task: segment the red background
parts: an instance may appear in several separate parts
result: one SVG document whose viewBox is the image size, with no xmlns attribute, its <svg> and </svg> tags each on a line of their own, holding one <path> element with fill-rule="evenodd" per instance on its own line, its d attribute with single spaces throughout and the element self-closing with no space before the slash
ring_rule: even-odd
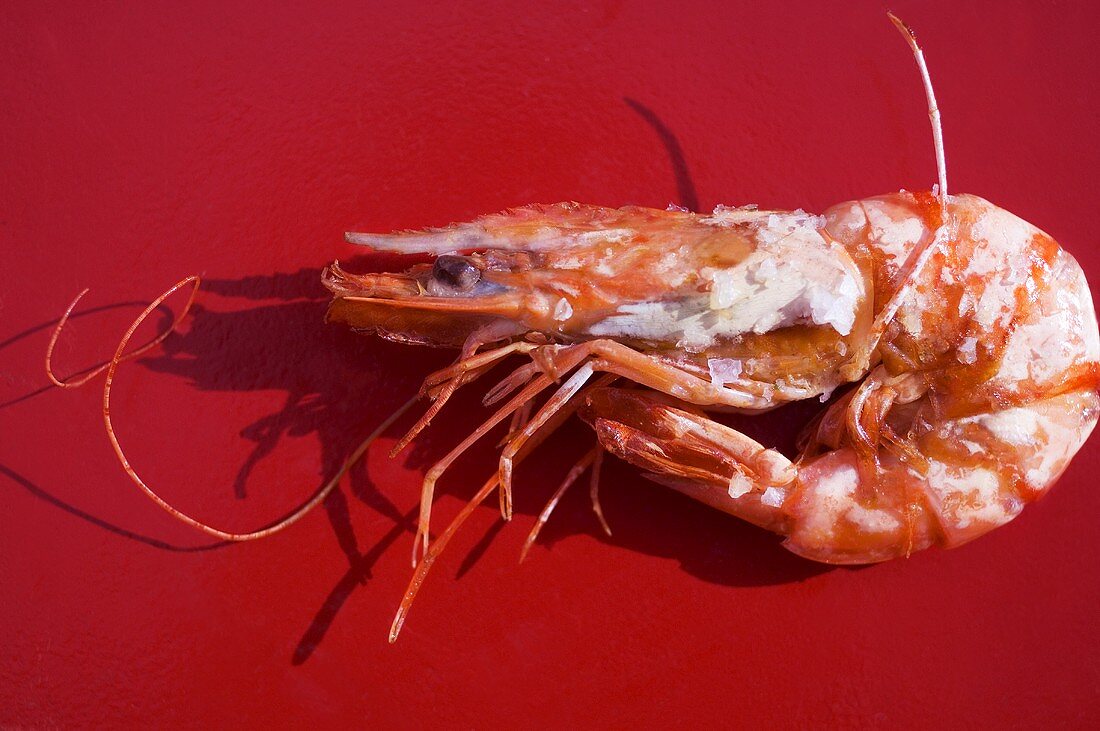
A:
<svg viewBox="0 0 1100 731">
<path fill-rule="evenodd" d="M 606 469 L 603 496 L 615 538 L 603 538 L 580 490 L 566 497 L 524 566 L 515 561 L 533 517 L 592 434 L 575 422 L 518 472 L 518 516 L 504 527 L 490 506 L 477 511 L 432 575 L 397 646 L 386 645 L 387 627 L 409 576 L 410 522 L 422 473 L 483 415 L 474 392 L 457 401 L 404 459 L 386 459 L 393 430 L 323 509 L 267 541 L 217 548 L 140 497 L 118 467 L 102 430 L 99 388 L 41 390 L 48 325 L 83 286 L 93 291 L 58 347 L 57 366 L 68 373 L 108 355 L 140 305 L 189 272 L 207 276 L 193 318 L 161 348 L 119 372 L 113 415 L 135 466 L 176 504 L 220 526 L 247 530 L 275 517 L 311 493 L 358 441 L 451 355 L 360 338 L 323 324 L 319 267 L 338 257 L 362 269 L 405 266 L 342 244 L 342 231 L 432 226 L 535 200 L 710 207 L 719 202 L 820 210 L 841 200 L 932 184 L 935 172 L 923 96 L 913 59 L 877 3 L 602 4 L 350 3 L 164 5 L 7 4 L 0 30 L 0 239 L 5 261 L 0 273 L 0 723 L 40 726 L 307 723 L 319 725 L 690 725 L 703 722 L 873 726 L 1095 724 L 1100 721 L 1098 495 L 1100 444 L 1090 440 L 1053 493 L 1008 526 L 968 546 L 863 569 L 831 569 L 788 555 L 773 537 L 650 484 L 621 463 Z M 1100 281 L 1095 233 L 1098 79 L 1095 3 L 899 2 L 891 4 L 923 40 L 943 111 L 952 190 L 979 193 L 1050 232 Z M 441 485 L 436 518 L 448 520 L 495 465 L 488 443 L 463 459 Z M 783 411 L 768 423 L 785 444 L 815 405 Z"/>
</svg>

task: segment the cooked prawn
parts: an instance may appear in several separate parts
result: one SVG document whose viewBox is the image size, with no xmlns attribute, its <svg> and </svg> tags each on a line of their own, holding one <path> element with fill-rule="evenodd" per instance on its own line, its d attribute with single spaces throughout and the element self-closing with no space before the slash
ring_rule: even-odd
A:
<svg viewBox="0 0 1100 731">
<path fill-rule="evenodd" d="M 648 477 L 718 509 L 785 536 L 785 547 L 809 559 L 836 564 L 876 563 L 934 545 L 957 546 L 1005 523 L 1052 486 L 1100 417 L 1100 338 L 1088 284 L 1079 265 L 1047 233 L 974 195 L 948 195 L 939 113 L 923 56 L 910 29 L 890 16 L 913 50 L 924 81 L 940 179 L 932 192 L 900 192 L 839 204 L 821 214 L 718 206 L 711 214 L 632 207 L 613 209 L 570 203 L 528 206 L 441 229 L 383 235 L 352 233 L 347 240 L 376 250 L 437 257 L 402 273 L 352 275 L 334 263 L 323 278 L 334 297 L 327 320 L 401 342 L 462 348 L 457 363 L 427 378 L 423 391 L 434 404 L 398 446 L 406 445 L 458 389 L 513 353 L 530 358 L 489 393 L 485 403 L 507 402 L 430 470 L 424 481 L 414 563 L 425 553 L 390 633 L 395 638 L 428 568 L 471 507 L 499 487 L 502 514 L 509 519 L 514 464 L 575 410 L 594 428 L 599 447 L 646 470 Z M 437 544 L 429 546 L 430 511 L 435 483 L 458 455 L 510 415 L 512 427 L 495 474 Z M 821 398 L 857 383 L 806 429 L 795 461 L 706 416 L 704 410 L 765 411 L 795 400 Z M 538 530 L 561 493 L 597 456 L 592 451 L 577 464 L 535 525 Z M 530 419 L 520 411 L 557 383 L 551 396 Z"/>
<path fill-rule="evenodd" d="M 425 474 L 413 559 L 417 569 L 390 631 L 395 640 L 429 568 L 474 507 L 498 490 L 502 515 L 510 519 L 513 468 L 574 412 L 593 427 L 598 444 L 574 465 L 539 517 L 524 547 L 524 554 L 565 490 L 590 469 L 592 507 L 609 533 L 598 499 L 598 470 L 605 450 L 646 470 L 648 477 L 709 505 L 784 536 L 787 549 L 813 560 L 837 564 L 877 563 L 934 545 L 955 547 L 1011 520 L 1053 485 L 1100 419 L 1100 334 L 1087 281 L 1079 264 L 1046 233 L 974 195 L 949 195 L 939 112 L 922 52 L 909 28 L 890 14 L 915 54 L 927 96 L 939 181 L 930 192 L 898 192 L 835 205 L 822 214 L 719 206 L 710 214 L 632 207 L 614 209 L 570 203 L 526 206 L 440 229 L 392 234 L 348 234 L 348 241 L 378 250 L 436 257 L 403 273 L 351 274 L 334 262 L 322 279 L 334 295 L 326 319 L 401 342 L 461 349 L 456 363 L 427 377 L 420 393 L 433 403 L 393 450 L 396 454 L 425 428 L 456 391 L 515 354 L 529 359 L 489 390 L 484 401 L 498 410 Z M 130 479 L 168 513 L 211 535 L 233 541 L 256 539 L 291 525 L 326 496 L 370 442 L 402 412 L 384 422 L 309 502 L 273 525 L 247 533 L 224 532 L 177 511 L 145 484 L 128 462 L 110 423 L 110 389 L 118 365 L 164 339 L 125 354 L 134 331 L 171 293 L 198 280 L 190 276 L 153 302 L 131 326 L 109 362 L 85 374 L 81 383 L 106 369 L 103 416 L 112 444 Z M 459 455 L 507 418 L 510 422 L 497 470 L 434 543 L 429 542 L 434 485 Z M 848 388 L 804 431 L 795 460 L 707 417 L 706 411 L 760 412 Z M 551 396 L 535 411 L 531 403 L 551 388 Z"/>
</svg>

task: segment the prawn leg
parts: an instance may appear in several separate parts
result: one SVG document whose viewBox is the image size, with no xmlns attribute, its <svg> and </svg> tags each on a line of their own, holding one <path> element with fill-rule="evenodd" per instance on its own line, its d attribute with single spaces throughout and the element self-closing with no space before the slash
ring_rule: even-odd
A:
<svg viewBox="0 0 1100 731">
<path fill-rule="evenodd" d="M 502 517 L 506 520 L 510 520 L 512 515 L 512 502 L 511 493 L 513 462 L 517 454 L 533 435 L 540 429 L 557 413 L 563 409 L 574 410 L 579 404 L 575 402 L 570 408 L 567 404 L 593 375 L 592 363 L 586 363 L 577 369 L 573 374 L 546 403 L 529 423 L 510 441 L 502 452 L 499 462 L 499 470 L 501 489 L 501 505 Z"/>
<path fill-rule="evenodd" d="M 425 380 L 421 390 L 421 395 L 431 393 L 434 386 L 438 388 L 434 396 L 432 404 L 425 413 L 392 448 L 389 457 L 396 457 L 427 426 L 460 387 L 474 380 L 502 359 L 516 352 L 525 352 L 531 345 L 526 343 L 512 343 L 478 354 L 474 354 L 484 343 L 471 339 L 454 365 L 430 375 Z"/>
<path fill-rule="evenodd" d="M 592 509 L 605 533 L 608 537 L 612 537 L 612 531 L 603 511 L 602 504 L 599 496 L 600 480 L 604 451 L 603 446 L 597 443 L 596 452 L 592 467 L 589 493 L 591 502 Z"/>
<path fill-rule="evenodd" d="M 566 476 L 558 488 L 544 506 L 535 524 L 530 531 L 521 550 L 519 562 L 523 562 L 542 529 L 547 522 L 563 495 L 568 489 L 581 475 L 586 470 L 593 467 L 598 457 L 602 452 L 602 448 L 598 445 L 581 457 Z"/>
<path fill-rule="evenodd" d="M 785 518 L 775 504 L 798 475 L 796 466 L 779 452 L 765 447 L 740 432 L 712 421 L 700 412 L 684 405 L 674 405 L 657 394 L 616 388 L 599 388 L 589 393 L 579 415 L 594 427 L 601 446 L 610 453 L 647 470 L 647 476 L 708 505 L 777 532 L 785 532 Z"/>
<path fill-rule="evenodd" d="M 549 377 L 542 375 L 535 379 L 510 400 L 449 453 L 439 461 L 428 471 L 422 484 L 420 510 L 417 533 L 413 549 L 412 564 L 416 566 L 419 552 L 423 550 L 426 554 L 429 547 L 431 509 L 436 482 L 451 464 L 477 441 L 505 418 L 510 416 L 527 402 L 534 398 L 553 382 Z"/>
</svg>

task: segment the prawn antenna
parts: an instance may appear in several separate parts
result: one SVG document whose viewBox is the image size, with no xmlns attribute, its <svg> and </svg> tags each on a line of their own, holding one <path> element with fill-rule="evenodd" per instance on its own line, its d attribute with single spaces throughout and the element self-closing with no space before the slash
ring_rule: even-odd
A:
<svg viewBox="0 0 1100 731">
<path fill-rule="evenodd" d="M 52 363 L 52 357 L 60 335 L 76 306 L 89 291 L 86 287 L 72 301 L 53 330 L 47 348 L 45 358 L 45 369 L 48 378 L 54 386 L 62 388 L 76 388 L 88 382 L 111 367 L 111 360 L 88 368 L 76 375 L 61 380 L 55 374 Z M 192 306 L 198 291 L 200 281 L 197 275 L 194 279 L 194 286 L 188 299 L 184 306 L 165 330 L 150 341 L 130 352 L 119 356 L 118 362 L 124 362 L 135 358 L 155 347 L 176 330 Z"/>
<path fill-rule="evenodd" d="M 208 535 L 229 542 L 239 542 L 257 539 L 279 532 L 296 522 L 324 500 L 338 485 L 342 478 L 365 453 L 370 445 L 403 414 L 417 402 L 417 397 L 412 398 L 381 423 L 350 455 L 336 474 L 329 480 L 309 499 L 284 517 L 263 528 L 243 533 L 225 531 L 211 526 L 175 508 L 144 482 L 131 465 L 123 450 L 115 431 L 111 417 L 111 391 L 119 365 L 145 352 L 165 339 L 177 326 L 192 304 L 200 285 L 200 276 L 194 275 L 182 279 L 150 303 L 127 329 L 110 361 L 94 368 L 76 380 L 62 381 L 54 376 L 49 359 L 62 328 L 86 290 L 80 293 L 69 306 L 53 333 L 47 353 L 47 372 L 54 384 L 61 387 L 75 387 L 86 382 L 99 373 L 107 370 L 103 390 L 102 414 L 107 434 L 119 462 L 130 479 L 149 499 L 178 520 Z M 129 353 L 125 352 L 134 334 L 150 315 L 177 291 L 191 285 L 191 292 L 185 307 L 173 321 L 170 327 L 149 343 Z"/>
<path fill-rule="evenodd" d="M 912 29 L 903 21 L 891 12 L 887 11 L 888 17 L 905 39 L 912 50 L 921 74 L 927 100 L 928 112 L 932 128 L 939 180 L 939 196 L 944 222 L 947 217 L 947 174 L 943 140 L 942 123 L 933 87 L 923 52 L 918 43 Z"/>
</svg>

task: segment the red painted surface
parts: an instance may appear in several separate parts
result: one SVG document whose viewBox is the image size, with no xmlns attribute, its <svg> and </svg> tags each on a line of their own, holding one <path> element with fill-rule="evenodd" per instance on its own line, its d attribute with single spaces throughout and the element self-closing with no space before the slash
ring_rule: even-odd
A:
<svg viewBox="0 0 1100 731">
<path fill-rule="evenodd" d="M 93 291 L 58 348 L 58 367 L 68 372 L 105 356 L 141 305 L 188 272 L 207 276 L 194 316 L 162 348 L 120 371 L 113 415 L 136 467 L 178 505 L 224 527 L 247 529 L 274 518 L 307 496 L 358 441 L 450 356 L 361 338 L 323 325 L 319 268 L 336 257 L 362 268 L 396 266 L 342 244 L 342 231 L 431 226 L 526 202 L 572 199 L 610 205 L 748 203 L 819 210 L 834 202 L 933 182 L 931 143 L 916 68 L 878 2 L 678 4 L 665 9 L 610 1 L 600 4 L 420 6 L 376 3 L 170 7 L 9 4 L 0 27 L 0 242 L 0 401 L 0 724 L 35 726 L 299 724 L 327 726 L 684 725 L 713 722 L 800 726 L 1096 725 L 1100 720 L 1098 494 L 1100 443 L 1090 440 L 1054 492 L 1010 525 L 968 546 L 863 569 L 830 569 L 788 555 L 773 537 L 651 485 L 621 463 L 607 469 L 603 501 L 616 536 L 603 538 L 580 490 L 566 498 L 525 565 L 515 560 L 534 515 L 591 435 L 576 423 L 518 472 L 518 517 L 502 529 L 491 507 L 480 508 L 431 576 L 396 647 L 385 636 L 406 580 L 419 475 L 483 414 L 473 393 L 448 410 L 407 459 L 387 460 L 392 431 L 327 506 L 273 539 L 218 549 L 144 500 L 118 468 L 102 430 L 99 389 L 47 390 L 41 364 L 50 322 L 83 286 Z M 944 113 L 952 189 L 981 194 L 1054 234 L 1100 285 L 1094 195 L 1099 77 L 1093 41 L 1100 14 L 1090 3 L 896 3 L 892 7 L 920 32 Z M 463 460 L 441 486 L 437 517 L 449 519 L 494 465 L 488 444 Z M 770 425 L 789 439 L 813 408 L 781 412 Z"/>
</svg>

